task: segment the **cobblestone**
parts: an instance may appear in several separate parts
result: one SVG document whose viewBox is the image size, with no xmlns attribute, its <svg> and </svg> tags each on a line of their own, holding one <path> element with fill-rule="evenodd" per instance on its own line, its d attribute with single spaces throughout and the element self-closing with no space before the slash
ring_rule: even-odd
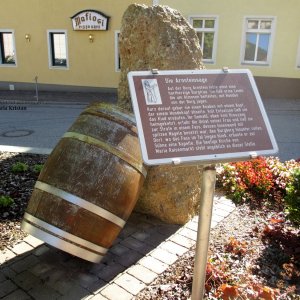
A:
<svg viewBox="0 0 300 300">
<path fill-rule="evenodd" d="M 24 290 L 27 291 L 31 289 L 37 285 L 42 283 L 42 280 L 31 273 L 27 271 L 24 271 L 24 272 L 17 275 L 13 279 L 16 284 Z"/>
<path fill-rule="evenodd" d="M 188 249 L 194 245 L 195 245 L 195 241 L 191 239 L 185 237 L 179 234 L 175 235 L 170 238 L 171 241 L 180 245 Z"/>
<path fill-rule="evenodd" d="M 120 256 L 116 257 L 115 261 L 119 263 L 123 266 L 128 267 L 134 264 L 140 259 L 143 257 L 141 254 L 133 250 L 130 250 L 126 255 L 122 256 Z"/>
<path fill-rule="evenodd" d="M 10 294 L 3 298 L 0 299 L 2 300 L 28 300 L 32 299 L 28 294 L 23 291 L 19 289 L 20 290 L 16 290 Z"/>
<path fill-rule="evenodd" d="M 54 269 L 54 266 L 50 264 L 43 261 L 39 261 L 41 262 L 37 265 L 36 265 L 30 269 L 31 273 L 35 275 L 40 277 L 44 277 L 48 275 L 45 275 L 50 271 Z"/>
<path fill-rule="evenodd" d="M 90 296 L 90 292 L 82 287 L 76 284 L 74 284 L 71 289 L 69 289 L 67 293 L 66 293 L 57 299 L 62 300 L 79 299 L 85 299 L 89 294 Z M 50 299 L 52 298 L 47 298 Z"/>
<path fill-rule="evenodd" d="M 178 258 L 179 257 L 167 251 L 160 248 L 158 248 L 154 250 L 149 254 L 153 257 L 169 265 L 173 264 Z"/>
<path fill-rule="evenodd" d="M 100 282 L 99 281 L 98 277 L 92 274 L 86 273 L 82 273 L 78 275 L 76 280 L 74 281 L 76 282 L 80 285 L 85 288 L 89 288 L 89 287 L 94 285 L 96 282 Z"/>
<path fill-rule="evenodd" d="M 110 300 L 117 300 L 115 299 L 122 300 L 131 300 L 133 296 L 133 295 L 129 293 L 124 289 L 118 286 L 117 284 L 113 283 L 109 285 L 101 291 L 101 294 Z"/>
<path fill-rule="evenodd" d="M 67 253 L 45 244 L 41 241 L 31 236 L 27 236 L 22 242 L 12 249 L 0 252 L 0 263 L 5 265 L 0 269 L 0 298 L 8 300 L 25 300 L 29 299 L 40 300 L 52 299 L 119 300 L 133 300 L 136 294 L 154 281 L 158 275 L 162 273 L 182 255 L 195 245 L 198 223 L 198 216 L 194 218 L 184 226 L 165 224 L 153 218 L 137 214 L 133 214 L 132 220 L 129 219 L 124 229 L 103 259 L 100 264 L 93 264 L 75 257 Z M 220 216 L 218 207 L 224 207 L 223 211 L 229 212 L 234 207 L 223 200 L 218 202 L 217 210 L 215 206 L 212 222 L 212 227 L 225 217 Z"/>
<path fill-rule="evenodd" d="M 132 267 L 127 271 L 127 272 L 138 279 L 142 281 L 146 284 L 150 284 L 157 276 L 158 275 L 147 268 L 146 268 L 141 265 L 136 265 Z"/>
<path fill-rule="evenodd" d="M 135 238 L 131 237 L 129 237 L 120 243 L 123 245 L 133 250 L 135 250 L 142 254 L 146 254 L 151 251 L 152 247 L 151 246 L 144 243 L 140 241 Z"/>
<path fill-rule="evenodd" d="M 89 297 L 89 298 L 86 299 L 88 300 L 105 300 L 109 299 L 105 297 L 100 294 L 97 294 L 97 295 Z"/>
<path fill-rule="evenodd" d="M 231 212 L 232 211 L 226 210 L 215 210 L 214 214 L 217 216 L 220 216 L 224 218 L 228 216 Z"/>
<path fill-rule="evenodd" d="M 16 274 L 15 270 L 14 272 L 10 267 L 5 267 L 1 269 L 1 273 L 7 278 L 14 278 L 14 277 Z"/>
<path fill-rule="evenodd" d="M 141 230 L 136 232 L 131 236 L 138 240 L 142 242 L 143 242 L 149 238 L 150 238 L 150 233 L 146 231 Z"/>
<path fill-rule="evenodd" d="M 122 265 L 118 263 L 112 262 L 111 264 L 104 267 L 99 274 L 100 279 L 101 279 L 107 282 L 111 281 L 111 280 L 119 274 L 123 272 L 125 269 L 126 268 Z"/>
<path fill-rule="evenodd" d="M 179 225 L 167 224 L 169 225 L 163 225 L 157 226 L 156 230 L 161 234 L 167 236 L 167 237 L 175 233 L 180 227 Z"/>
<path fill-rule="evenodd" d="M 193 220 L 186 225 L 186 228 L 188 228 L 197 232 L 198 228 L 198 222 L 194 221 L 193 222 L 194 218 Z"/>
<path fill-rule="evenodd" d="M 0 273 L 0 283 L 6 280 L 6 276 L 5 278 L 4 274 Z"/>
<path fill-rule="evenodd" d="M 213 228 L 218 225 L 219 222 L 215 221 L 217 220 L 212 220 L 211 223 L 211 228 Z"/>
<path fill-rule="evenodd" d="M 166 238 L 166 236 L 158 232 L 153 230 L 151 233 L 150 238 L 144 240 L 145 243 L 154 247 L 156 247 L 162 243 Z"/>
<path fill-rule="evenodd" d="M 90 285 L 86 287 L 91 293 L 96 294 L 100 293 L 100 292 L 106 284 L 106 282 L 100 279 Z"/>
<path fill-rule="evenodd" d="M 11 280 L 6 280 L 1 283 L 0 284 L 0 298 L 5 296 L 5 295 L 9 294 L 18 288 L 17 287 Z"/>
<path fill-rule="evenodd" d="M 19 260 L 15 263 L 10 266 L 16 273 L 19 273 L 24 271 L 30 268 L 38 263 L 39 261 L 34 255 L 30 255 L 25 257 L 24 258 L 24 259 Z"/>
<path fill-rule="evenodd" d="M 25 236 L 24 242 L 25 242 L 31 246 L 33 247 L 37 247 L 43 244 L 44 244 L 44 242 L 30 235 L 29 234 L 26 238 Z"/>
<path fill-rule="evenodd" d="M 16 254 L 14 253 L 8 249 L 5 250 L 1 252 L 0 253 L 0 265 L 9 260 L 13 259 L 15 256 L 16 258 Z"/>
<path fill-rule="evenodd" d="M 12 248 L 12 250 L 15 254 L 20 255 L 32 250 L 33 250 L 33 247 L 26 243 L 26 242 L 22 242 L 18 244 Z"/>
<path fill-rule="evenodd" d="M 68 277 L 64 278 L 62 278 L 62 279 L 56 282 L 54 286 L 52 286 L 58 293 L 64 295 L 68 294 L 70 290 L 72 290 L 75 285 L 76 287 L 76 282 L 74 282 Z"/>
<path fill-rule="evenodd" d="M 195 241 L 197 240 L 197 232 L 186 227 L 185 226 L 182 230 L 178 231 L 179 234 Z"/>
<path fill-rule="evenodd" d="M 40 284 L 38 285 L 37 285 L 32 289 L 28 291 L 28 294 L 35 299 L 42 300 L 57 299 L 61 297 L 62 296 L 53 289 L 44 284 Z"/>
<path fill-rule="evenodd" d="M 36 256 L 40 256 L 43 255 L 49 251 L 49 247 L 45 244 L 44 244 L 40 246 L 39 246 L 32 251 L 32 254 Z"/>
<path fill-rule="evenodd" d="M 141 281 L 140 281 L 134 277 L 128 274 L 124 273 L 115 280 L 115 283 L 123 288 L 133 295 L 137 295 L 141 290 L 145 288 L 146 284 Z"/>
<path fill-rule="evenodd" d="M 119 244 L 115 245 L 110 249 L 110 252 L 115 254 L 119 256 L 121 256 L 127 254 L 128 254 L 129 250 L 130 252 L 129 248 L 123 246 Z"/>
<path fill-rule="evenodd" d="M 168 266 L 168 265 L 158 260 L 157 259 L 150 256 L 147 256 L 140 260 L 139 263 L 143 266 L 158 274 L 160 274 L 166 270 Z"/>
<path fill-rule="evenodd" d="M 224 218 L 225 217 L 218 214 L 214 214 L 212 218 L 212 223 L 219 224 L 217 223 L 221 222 Z"/>
<path fill-rule="evenodd" d="M 180 256 L 187 252 L 188 250 L 187 248 L 179 245 L 169 240 L 163 243 L 162 243 L 160 247 L 165 250 L 176 255 Z"/>
</svg>

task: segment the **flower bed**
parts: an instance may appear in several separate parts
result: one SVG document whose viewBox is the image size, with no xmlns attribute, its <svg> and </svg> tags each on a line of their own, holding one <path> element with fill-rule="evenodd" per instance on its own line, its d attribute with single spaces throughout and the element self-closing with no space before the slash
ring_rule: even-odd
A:
<svg viewBox="0 0 300 300">
<path fill-rule="evenodd" d="M 297 224 L 300 224 L 300 193 L 299 189 L 300 179 L 300 162 L 293 160 L 282 162 L 276 157 L 260 157 L 250 161 L 223 164 L 218 168 L 217 177 L 217 182 L 218 186 L 223 188 L 229 198 L 237 203 L 248 202 L 252 205 L 276 205 L 288 212 L 287 217 Z"/>
<path fill-rule="evenodd" d="M 299 213 L 299 185 L 300 163 L 294 160 L 283 162 L 274 157 L 267 158 L 260 157 L 250 161 L 221 164 L 217 170 L 217 187 L 222 189 L 237 205 L 236 210 L 216 227 L 211 231 L 208 264 L 207 264 L 205 285 L 206 291 L 204 299 L 245 300 L 251 299 L 282 300 L 300 299 L 300 231 L 298 219 Z M 136 300 L 176 299 L 185 300 L 190 299 L 193 276 L 195 249 L 191 249 L 152 284 L 137 296 Z"/>
</svg>

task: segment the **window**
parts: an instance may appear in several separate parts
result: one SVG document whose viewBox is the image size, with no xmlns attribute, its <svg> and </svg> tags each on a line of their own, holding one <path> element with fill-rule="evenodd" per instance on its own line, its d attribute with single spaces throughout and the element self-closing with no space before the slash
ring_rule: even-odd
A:
<svg viewBox="0 0 300 300">
<path fill-rule="evenodd" d="M 49 66 L 52 67 L 60 67 L 64 68 L 68 67 L 67 46 L 67 41 L 66 32 L 62 31 L 49 31 L 48 33 L 49 39 L 48 37 L 49 55 Z"/>
<path fill-rule="evenodd" d="M 245 25 L 245 29 L 243 45 L 242 52 L 242 63 L 259 64 L 266 65 L 270 64 L 271 58 L 271 53 L 274 27 L 275 27 L 275 18 L 246 18 Z"/>
<path fill-rule="evenodd" d="M 217 21 L 218 21 L 217 17 L 210 17 L 192 16 L 189 18 L 191 24 L 196 31 L 199 39 L 203 54 L 203 60 L 204 62 L 213 63 L 215 62 L 216 46 L 217 34 Z"/>
<path fill-rule="evenodd" d="M 1 31 L 0 29 L 0 53 L 1 55 L 0 60 L 0 64 L 5 65 L 16 65 L 15 51 L 14 40 L 14 35 L 12 31 Z"/>
<path fill-rule="evenodd" d="M 115 71 L 118 72 L 121 70 L 121 63 L 119 49 L 119 41 L 120 31 L 115 31 Z"/>
</svg>

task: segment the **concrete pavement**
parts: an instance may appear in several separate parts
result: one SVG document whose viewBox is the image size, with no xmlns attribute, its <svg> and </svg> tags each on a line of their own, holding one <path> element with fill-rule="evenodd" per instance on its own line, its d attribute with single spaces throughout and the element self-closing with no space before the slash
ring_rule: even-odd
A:
<svg viewBox="0 0 300 300">
<path fill-rule="evenodd" d="M 89 103 L 99 101 L 114 103 L 116 102 L 116 94 L 112 93 L 94 93 L 48 92 L 40 92 L 39 97 L 39 101 L 36 101 L 33 92 L 27 91 L 22 92 L 14 91 L 0 91 L 0 151 L 25 152 L 45 154 L 49 154 L 58 142 L 61 137 L 67 130 L 77 117 Z"/>
<path fill-rule="evenodd" d="M 264 99 L 264 105 L 268 115 L 274 135 L 279 147 L 279 152 L 277 156 L 283 161 L 293 159 L 300 159 L 300 99 Z"/>
<path fill-rule="evenodd" d="M 36 104 L 24 105 L 18 104 L 16 105 L 5 106 L 7 107 L 11 107 L 11 110 L 0 110 L 0 145 L 3 145 L 0 149 L 9 151 L 10 149 L 14 150 L 13 147 L 21 147 L 20 151 L 43 154 L 49 154 L 55 146 L 64 132 L 66 131 L 76 118 L 83 110 L 87 104 L 59 104 Z M 17 152 L 18 148 L 14 148 Z"/>
<path fill-rule="evenodd" d="M 117 95 L 115 90 L 99 92 L 76 92 L 54 91 L 39 91 L 37 96 L 35 91 L 22 91 L 16 90 L 12 91 L 6 90 L 0 90 L 0 103 L 5 101 L 18 103 L 25 104 L 32 104 L 41 103 L 39 104 L 48 103 L 60 103 L 58 104 L 66 103 L 70 103 L 74 104 L 79 103 L 88 103 L 98 101 L 105 99 L 106 102 L 116 102 Z"/>
</svg>

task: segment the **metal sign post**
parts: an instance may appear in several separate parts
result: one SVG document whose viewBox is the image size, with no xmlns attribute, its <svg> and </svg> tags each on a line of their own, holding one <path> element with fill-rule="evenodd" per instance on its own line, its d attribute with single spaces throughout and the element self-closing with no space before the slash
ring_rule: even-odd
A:
<svg viewBox="0 0 300 300">
<path fill-rule="evenodd" d="M 211 166 L 205 166 L 203 172 L 200 200 L 199 214 L 198 227 L 196 247 L 195 260 L 194 272 L 192 290 L 192 295 L 191 300 L 198 300 L 202 299 L 205 291 L 206 270 L 209 241 L 211 223 L 213 204 L 214 193 L 216 178 L 216 173 L 215 166 L 213 165 Z"/>
<path fill-rule="evenodd" d="M 199 300 L 203 298 L 205 283 L 207 258 L 216 174 L 215 167 L 209 164 L 253 159 L 259 155 L 268 155 L 277 153 L 278 147 L 252 74 L 249 70 L 229 70 L 225 68 L 221 70 L 213 70 L 137 71 L 128 73 L 130 93 L 136 119 L 141 149 L 144 162 L 149 165 L 172 164 L 176 165 L 188 163 L 205 165 L 202 181 L 193 284 L 192 289 L 192 300 Z"/>
</svg>

